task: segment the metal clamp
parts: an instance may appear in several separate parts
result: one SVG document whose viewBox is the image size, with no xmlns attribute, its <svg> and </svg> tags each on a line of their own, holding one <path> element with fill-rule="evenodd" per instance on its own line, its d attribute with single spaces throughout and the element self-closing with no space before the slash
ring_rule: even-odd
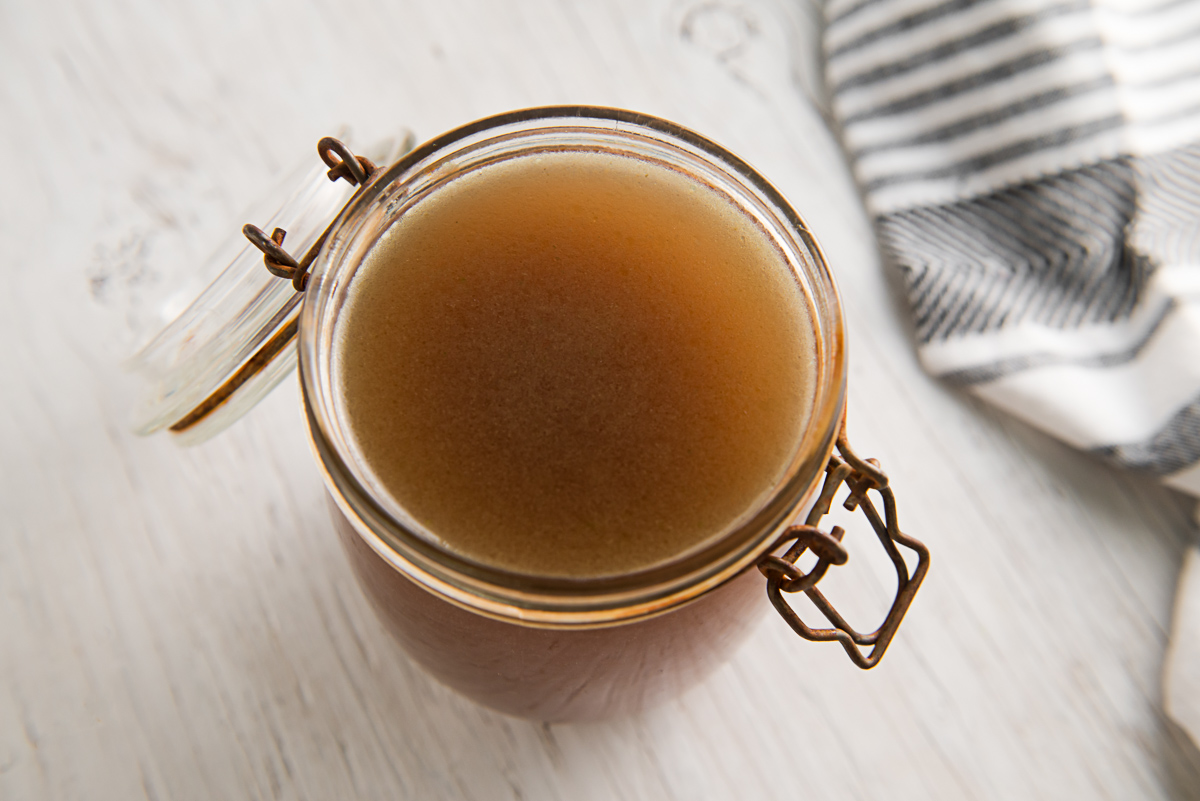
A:
<svg viewBox="0 0 1200 801">
<path fill-rule="evenodd" d="M 800 636 L 811 641 L 839 641 L 857 667 L 870 669 L 879 663 L 905 615 L 929 568 L 930 554 L 925 545 L 899 531 L 894 496 L 885 474 L 874 459 L 861 460 L 847 444 L 844 426 L 837 440 L 837 453 L 831 454 L 821 492 L 803 525 L 789 528 L 757 565 L 767 579 L 767 594 L 777 611 Z M 851 512 L 858 508 L 864 513 L 892 562 L 897 574 L 896 596 L 882 625 L 868 634 L 857 632 L 835 609 L 815 586 L 832 566 L 845 564 L 849 557 L 841 541 L 845 531 L 835 525 L 828 534 L 816 526 L 829 511 L 834 495 L 844 483 L 851 492 L 843 506 Z M 782 595 L 786 593 L 804 592 L 833 627 L 816 629 L 807 626 Z M 807 549 L 819 558 L 810 571 L 804 572 L 794 564 Z M 897 543 L 918 554 L 918 563 L 911 576 L 907 564 L 897 548 Z M 882 498 L 884 514 L 882 518 L 867 493 L 876 490 Z M 773 553 L 790 541 L 790 547 L 780 557 Z"/>
<path fill-rule="evenodd" d="M 264 253 L 264 262 L 268 270 L 275 276 L 291 280 L 296 291 L 303 291 L 307 285 L 309 268 L 319 252 L 331 229 L 326 229 L 299 261 L 281 247 L 287 232 L 281 228 L 275 228 L 270 236 L 257 226 L 249 223 L 242 227 L 243 233 L 252 244 Z M 318 152 L 323 162 L 330 168 L 327 173 L 330 181 L 344 179 L 358 187 L 355 198 L 378 172 L 376 165 L 367 158 L 354 155 L 344 143 L 332 137 L 325 137 L 318 142 Z"/>
</svg>

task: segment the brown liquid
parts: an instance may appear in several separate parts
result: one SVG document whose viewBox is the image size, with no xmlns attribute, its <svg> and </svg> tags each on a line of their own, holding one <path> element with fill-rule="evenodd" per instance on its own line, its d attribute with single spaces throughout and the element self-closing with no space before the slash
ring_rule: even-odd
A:
<svg viewBox="0 0 1200 801">
<path fill-rule="evenodd" d="M 768 611 L 762 574 L 752 567 L 692 602 L 659 616 L 611 627 L 572 630 L 535 628 L 485 617 L 451 604 L 409 580 L 371 549 L 331 502 L 334 523 L 367 596 L 390 631 L 414 660 L 444 684 L 489 707 L 512 715 L 546 721 L 593 719 L 645 709 L 686 689 L 728 659 Z"/>
<path fill-rule="evenodd" d="M 526 157 L 480 169 L 423 201 L 392 224 L 357 273 L 338 334 L 340 381 L 350 428 L 363 457 L 386 492 L 447 547 L 472 559 L 527 574 L 590 577 L 631 571 L 670 559 L 730 528 L 765 496 L 792 457 L 810 409 L 814 358 L 812 327 L 803 294 L 763 232 L 732 205 L 698 183 L 665 168 L 629 158 L 590 153 L 557 153 Z"/>
</svg>

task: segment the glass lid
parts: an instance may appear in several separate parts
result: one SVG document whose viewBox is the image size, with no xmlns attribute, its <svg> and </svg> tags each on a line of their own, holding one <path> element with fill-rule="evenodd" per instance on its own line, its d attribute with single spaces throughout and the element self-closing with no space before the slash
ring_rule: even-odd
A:
<svg viewBox="0 0 1200 801">
<path fill-rule="evenodd" d="M 197 444 L 224 430 L 248 411 L 296 367 L 296 328 L 303 294 L 267 270 L 263 253 L 235 229 L 210 258 L 200 274 L 220 273 L 190 304 L 184 290 L 166 304 L 186 307 L 125 364 L 128 370 L 143 380 L 140 401 L 134 413 L 133 429 L 142 436 L 167 429 L 179 444 Z M 316 244 L 358 188 L 347 180 L 332 180 L 325 165 L 315 159 L 294 171 L 255 204 L 244 221 L 261 226 L 265 231 L 286 230 L 286 251 L 300 257 Z M 412 133 L 405 131 L 365 149 L 359 154 L 384 168 L 396 161 L 414 145 Z"/>
</svg>

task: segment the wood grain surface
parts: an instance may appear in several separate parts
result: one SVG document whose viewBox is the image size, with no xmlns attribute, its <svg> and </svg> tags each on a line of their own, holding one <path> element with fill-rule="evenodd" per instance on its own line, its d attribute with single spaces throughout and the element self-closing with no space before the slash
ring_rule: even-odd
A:
<svg viewBox="0 0 1200 801">
<path fill-rule="evenodd" d="M 1161 715 L 1160 672 L 1176 575 L 1191 533 L 1190 502 L 1149 482 L 1121 475 L 925 378 L 914 360 L 907 322 L 840 154 L 822 119 L 815 45 L 819 10 L 801 0 L 531 0 L 104 2 L 0 1 L 0 253 L 0 799 L 1200 799 L 1200 757 Z M 291 380 L 227 433 L 193 450 L 127 431 L 136 389 L 119 364 L 156 326 L 173 291 L 195 280 L 209 250 L 242 225 L 241 210 L 295 165 L 314 158 L 317 138 L 350 124 L 364 141 L 408 126 L 422 139 L 491 112 L 546 103 L 605 103 L 655 113 L 696 128 L 748 158 L 788 195 L 822 240 L 842 288 L 851 336 L 850 433 L 860 453 L 881 459 L 898 493 L 902 526 L 932 546 L 934 567 L 886 660 L 869 674 L 855 670 L 838 647 L 806 643 L 769 615 L 733 661 L 685 697 L 635 717 L 595 724 L 544 726 L 496 715 L 457 697 L 415 670 L 373 617 L 333 536 Z M 858 620 L 883 612 L 889 566 L 852 530 L 852 560 L 828 590 Z"/>
</svg>

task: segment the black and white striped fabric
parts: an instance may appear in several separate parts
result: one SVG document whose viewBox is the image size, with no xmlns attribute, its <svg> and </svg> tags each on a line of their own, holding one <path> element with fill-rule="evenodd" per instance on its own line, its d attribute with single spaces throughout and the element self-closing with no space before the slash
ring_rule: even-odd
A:
<svg viewBox="0 0 1200 801">
<path fill-rule="evenodd" d="M 1200 495 L 1200 0 L 828 0 L 824 43 L 826 78 L 841 134 L 888 258 L 902 271 L 914 313 L 920 358 L 930 373 L 970 390 L 1064 440 L 1128 467 L 1160 475 L 1172 485 Z"/>
</svg>

